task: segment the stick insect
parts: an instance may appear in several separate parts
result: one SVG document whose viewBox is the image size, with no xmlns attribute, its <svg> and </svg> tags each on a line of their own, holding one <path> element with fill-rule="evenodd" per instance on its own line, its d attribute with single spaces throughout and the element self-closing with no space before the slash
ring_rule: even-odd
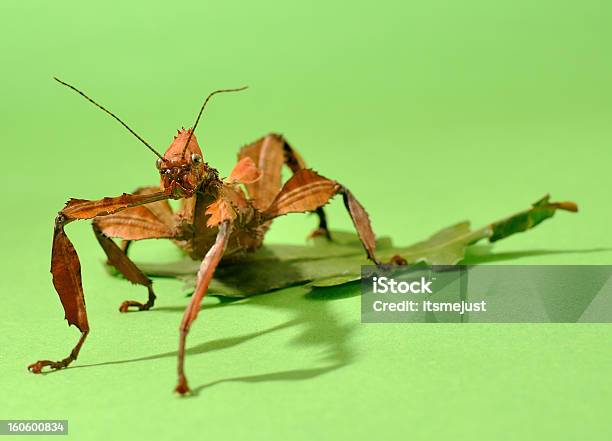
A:
<svg viewBox="0 0 612 441">
<path fill-rule="evenodd" d="M 143 311 L 153 307 L 156 299 L 152 282 L 128 257 L 128 246 L 134 241 L 149 239 L 168 239 L 193 258 L 201 261 L 196 287 L 180 323 L 176 392 L 182 395 L 190 392 L 185 371 L 185 346 L 188 333 L 199 313 L 202 301 L 217 266 L 225 259 L 235 259 L 259 248 L 274 218 L 290 213 L 315 212 L 319 219 L 319 228 L 312 234 L 329 236 L 323 206 L 335 195 L 340 194 L 369 259 L 380 265 L 375 253 L 375 236 L 364 208 L 346 187 L 309 169 L 300 155 L 280 134 L 269 134 L 240 149 L 237 163 L 228 178 L 221 179 L 217 170 L 204 161 L 195 133 L 206 104 L 216 94 L 242 91 L 247 87 L 216 90 L 206 97 L 191 129 L 180 129 L 163 156 L 118 117 L 75 87 L 55 77 L 59 83 L 76 92 L 116 120 L 157 156 L 156 167 L 160 177 L 160 186 L 139 188 L 132 193 L 96 200 L 70 199 L 55 219 L 52 249 L 51 270 L 53 283 L 64 309 L 68 324 L 76 326 L 81 332 L 78 342 L 67 357 L 58 361 L 40 360 L 27 367 L 32 373 L 40 373 L 45 366 L 53 370 L 64 368 L 76 360 L 90 330 L 86 311 L 79 256 L 65 232 L 65 226 L 76 220 L 91 219 L 94 233 L 108 260 L 126 279 L 147 289 L 148 297 L 145 302 L 126 300 L 118 307 L 122 313 L 132 309 Z M 293 175 L 282 186 L 281 169 L 286 164 Z M 180 209 L 172 210 L 168 199 L 181 200 Z M 112 238 L 122 239 L 120 246 Z"/>
</svg>

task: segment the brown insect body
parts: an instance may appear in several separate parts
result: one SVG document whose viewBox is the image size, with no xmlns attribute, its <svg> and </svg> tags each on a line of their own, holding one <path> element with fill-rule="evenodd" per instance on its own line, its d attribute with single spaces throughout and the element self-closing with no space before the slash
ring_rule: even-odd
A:
<svg viewBox="0 0 612 441">
<path fill-rule="evenodd" d="M 192 130 L 180 130 L 161 160 L 157 161 L 160 177 L 160 188 L 144 189 L 140 191 L 167 191 L 182 202 L 181 207 L 170 217 L 165 217 L 169 229 L 175 231 L 173 241 L 195 260 L 201 260 L 213 245 L 218 231 L 218 225 L 224 220 L 234 221 L 235 226 L 228 240 L 224 259 L 237 254 L 254 251 L 261 246 L 265 234 L 271 221 L 265 221 L 262 213 L 258 211 L 242 189 L 242 185 L 249 184 L 261 178 L 261 173 L 250 157 L 246 156 L 241 159 L 234 170 L 226 180 L 220 179 L 218 171 L 202 161 L 202 154 L 195 135 L 190 136 L 189 146 L 185 149 L 186 142 Z M 108 225 L 126 216 L 131 210 L 136 211 L 139 207 L 99 219 L 99 225 Z M 171 213 L 171 207 L 165 201 L 157 203 L 162 212 Z M 279 135 L 268 135 L 272 142 L 283 142 Z"/>
<path fill-rule="evenodd" d="M 63 227 L 74 220 L 92 219 L 95 236 L 106 254 L 109 262 L 131 282 L 145 286 L 149 294 L 147 302 L 126 301 L 119 307 L 122 313 L 133 307 L 145 311 L 154 305 L 155 297 L 151 281 L 127 256 L 128 245 L 135 240 L 167 238 L 171 240 L 193 258 L 202 261 L 195 291 L 181 321 L 178 357 L 178 383 L 175 391 L 183 394 L 189 391 L 184 371 L 185 340 L 191 325 L 195 319 L 215 269 L 222 259 L 238 259 L 242 254 L 259 249 L 273 218 L 294 212 L 316 212 L 319 217 L 319 229 L 314 232 L 329 237 L 323 207 L 335 194 L 341 194 L 369 258 L 379 264 L 375 256 L 375 238 L 366 211 L 347 189 L 335 181 L 326 178 L 307 168 L 302 158 L 280 135 L 270 134 L 242 148 L 238 155 L 238 162 L 228 177 L 221 180 L 218 172 L 204 161 L 194 131 L 207 100 L 218 91 L 212 93 L 205 101 L 193 129 L 180 129 L 163 157 L 118 118 L 75 88 L 58 80 L 83 96 L 116 119 L 158 156 L 157 166 L 160 176 L 160 187 L 143 187 L 130 194 L 96 200 L 70 199 L 55 220 L 51 268 L 54 285 L 65 311 L 67 321 L 81 330 L 81 338 L 68 357 L 59 361 L 41 360 L 27 367 L 36 374 L 46 366 L 56 369 L 65 367 L 76 359 L 89 330 L 78 256 Z M 281 169 L 286 164 L 294 174 L 285 184 L 281 186 Z M 168 199 L 181 199 L 181 207 L 174 213 Z M 121 248 L 111 238 L 123 239 Z"/>
</svg>

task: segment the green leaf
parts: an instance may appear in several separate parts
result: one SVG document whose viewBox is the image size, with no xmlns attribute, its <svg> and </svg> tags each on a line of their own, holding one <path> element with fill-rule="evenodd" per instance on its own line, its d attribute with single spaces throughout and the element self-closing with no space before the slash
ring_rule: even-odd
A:
<svg viewBox="0 0 612 441">
<path fill-rule="evenodd" d="M 359 279 L 362 265 L 372 264 L 365 257 L 364 249 L 355 233 L 331 232 L 332 242 L 320 237 L 305 245 L 267 245 L 237 262 L 224 263 L 217 269 L 209 287 L 209 293 L 233 297 L 245 297 L 295 285 L 307 283 L 315 287 L 328 287 L 342 284 Z M 427 239 L 407 247 L 394 247 L 389 237 L 381 237 L 377 242 L 377 254 L 382 261 L 387 261 L 397 254 L 409 264 L 422 263 L 433 265 L 451 265 L 459 263 L 464 257 L 467 247 L 483 239 L 493 242 L 532 228 L 554 215 L 557 210 L 577 211 L 576 204 L 569 202 L 551 203 L 548 195 L 535 203 L 529 209 L 476 230 L 471 230 L 469 222 L 462 222 L 440 230 Z M 182 260 L 171 263 L 138 263 L 139 267 L 149 276 L 175 277 L 183 279 L 193 289 L 200 263 L 187 257 Z"/>
<path fill-rule="evenodd" d="M 506 219 L 494 223 L 490 225 L 492 232 L 489 240 L 492 242 L 502 239 L 516 233 L 525 231 L 534 227 L 543 221 L 553 216 L 558 209 L 574 212 L 578 211 L 577 205 L 572 202 L 553 203 L 549 201 L 550 196 L 546 194 L 543 198 L 534 203 L 530 209 L 516 214 Z"/>
<path fill-rule="evenodd" d="M 446 228 L 436 233 L 424 241 L 415 244 L 408 247 L 384 251 L 381 255 L 382 260 L 388 260 L 395 254 L 399 255 L 405 259 L 408 263 L 418 263 L 422 262 L 432 265 L 449 265 L 458 263 L 465 256 L 465 250 L 467 246 L 489 236 L 491 233 L 488 227 L 479 230 L 471 231 L 469 222 L 462 222 Z"/>
</svg>

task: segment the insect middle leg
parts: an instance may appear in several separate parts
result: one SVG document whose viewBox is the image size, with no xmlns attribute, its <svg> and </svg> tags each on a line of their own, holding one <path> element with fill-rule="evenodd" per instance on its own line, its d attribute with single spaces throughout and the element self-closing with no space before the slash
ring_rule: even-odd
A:
<svg viewBox="0 0 612 441">
<path fill-rule="evenodd" d="M 107 256 L 107 263 L 115 268 L 128 280 L 132 283 L 141 285 L 147 288 L 148 298 L 144 303 L 134 300 L 127 300 L 121 303 L 118 311 L 127 313 L 131 306 L 141 311 L 147 310 L 154 306 L 156 297 L 153 289 L 152 282 L 134 263 L 127 255 L 127 249 L 133 240 L 157 238 L 177 238 L 177 227 L 170 207 L 167 201 L 160 201 L 149 205 L 132 208 L 113 215 L 95 218 L 92 224 L 96 238 Z M 124 239 L 120 248 L 111 237 L 116 237 Z"/>
<path fill-rule="evenodd" d="M 152 285 L 152 281 L 140 270 L 120 247 L 109 237 L 104 234 L 95 220 L 92 225 L 96 238 L 103 249 L 108 259 L 107 263 L 115 268 L 128 280 L 132 283 L 142 285 L 146 287 L 148 291 L 148 298 L 145 304 L 134 300 L 127 300 L 122 303 L 119 308 L 119 312 L 128 312 L 129 307 L 135 307 L 139 310 L 147 310 L 153 307 L 156 297 Z M 125 241 L 124 243 L 128 244 L 132 241 Z"/>
</svg>

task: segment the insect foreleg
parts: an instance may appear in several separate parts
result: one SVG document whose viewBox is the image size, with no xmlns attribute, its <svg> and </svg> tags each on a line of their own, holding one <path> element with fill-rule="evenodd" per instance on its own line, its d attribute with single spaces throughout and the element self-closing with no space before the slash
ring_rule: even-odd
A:
<svg viewBox="0 0 612 441">
<path fill-rule="evenodd" d="M 156 203 L 155 203 L 148 206 L 149 209 L 153 209 L 153 214 L 155 214 L 158 220 L 160 220 L 169 225 L 172 214 L 172 210 L 167 201 L 161 201 Z M 161 190 L 159 186 L 138 187 L 132 194 L 136 195 L 157 193 Z M 128 254 L 128 250 L 133 242 L 133 240 L 129 240 L 123 239 L 120 244 L 120 248 L 126 256 Z"/>
<path fill-rule="evenodd" d="M 28 370 L 34 373 L 40 373 L 45 366 L 49 366 L 51 369 L 55 370 L 67 367 L 70 363 L 76 360 L 83 344 L 89 332 L 88 330 L 86 331 L 82 331 L 81 336 L 76 345 L 72 350 L 68 357 L 58 361 L 46 360 L 40 360 L 28 366 Z"/>
<path fill-rule="evenodd" d="M 64 230 L 65 225 L 75 220 L 82 219 L 89 219 L 99 216 L 107 216 L 125 209 L 170 198 L 169 192 L 159 192 L 145 195 L 136 195 L 124 194 L 118 197 L 92 201 L 88 200 L 71 199 L 57 216 L 55 221 L 52 250 L 51 269 L 54 286 L 59 296 L 65 312 L 65 317 L 69 325 L 75 325 L 81 332 L 81 337 L 69 356 L 59 361 L 41 360 L 28 366 L 28 369 L 34 373 L 40 373 L 43 367 L 48 366 L 54 369 L 64 368 L 76 359 L 89 331 L 87 316 L 81 278 L 81 270 L 79 258 L 73 245 Z"/>
<path fill-rule="evenodd" d="M 60 369 L 67 366 L 76 359 L 89 331 L 89 326 L 86 313 L 81 278 L 80 260 L 70 240 L 65 233 L 64 228 L 65 224 L 69 222 L 66 217 L 60 212 L 55 220 L 52 253 L 51 271 L 53 275 L 53 282 L 56 290 L 59 294 L 65 311 L 65 317 L 69 325 L 75 325 L 81 332 L 81 336 L 77 344 L 66 358 L 58 361 L 40 360 L 28 366 L 29 370 L 34 373 L 40 373 L 43 367 L 48 366 L 52 369 Z"/>
<path fill-rule="evenodd" d="M 178 381 L 175 391 L 182 395 L 188 393 L 189 389 L 184 370 L 185 346 L 186 338 L 192 324 L 196 319 L 200 309 L 202 300 L 206 293 L 209 284 L 216 268 L 224 253 L 232 229 L 232 225 L 229 221 L 225 221 L 219 225 L 219 230 L 214 244 L 209 250 L 205 256 L 201 264 L 198 272 L 196 288 L 190 302 L 185 311 L 180 326 L 180 332 L 177 369 L 178 371 Z"/>
</svg>

